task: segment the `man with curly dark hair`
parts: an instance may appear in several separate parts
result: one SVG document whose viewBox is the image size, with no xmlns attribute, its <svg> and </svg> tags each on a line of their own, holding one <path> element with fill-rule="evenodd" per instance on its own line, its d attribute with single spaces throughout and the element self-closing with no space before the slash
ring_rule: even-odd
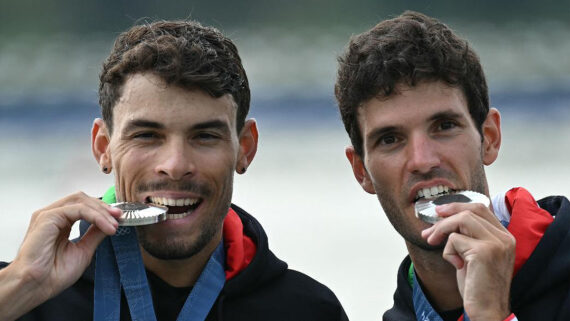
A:
<svg viewBox="0 0 570 321">
<path fill-rule="evenodd" d="M 326 287 L 302 273 L 291 270 L 269 250 L 267 237 L 260 224 L 247 212 L 231 203 L 234 171 L 243 175 L 257 152 L 258 134 L 255 120 L 247 119 L 251 91 L 235 44 L 217 30 L 192 21 L 164 21 L 134 27 L 119 36 L 110 55 L 104 63 L 100 78 L 99 95 L 103 119 L 94 120 L 92 132 L 92 152 L 104 174 L 114 172 L 115 184 L 101 199 L 88 196 L 81 192 L 71 195 L 35 212 L 23 243 L 14 261 L 0 266 L 0 320 L 265 320 L 348 320 L 335 295 Z M 148 217 L 140 210 L 122 212 L 115 204 L 136 201 L 137 207 L 168 211 Z M 81 237 L 73 242 L 68 239 L 72 225 L 81 219 Z M 122 224 L 144 224 L 139 226 L 118 226 Z"/>
<path fill-rule="evenodd" d="M 353 145 L 345 149 L 355 177 L 366 192 L 376 195 L 388 219 L 404 240 L 409 254 L 400 265 L 393 307 L 383 315 L 383 320 L 515 320 L 570 320 L 570 255 L 570 204 L 565 197 L 555 196 L 536 201 L 524 188 L 515 188 L 489 199 L 489 190 L 484 167 L 496 161 L 501 143 L 500 115 L 498 109 L 490 108 L 486 80 L 478 57 L 468 43 L 440 21 L 420 13 L 408 11 L 395 18 L 383 21 L 364 33 L 352 37 L 345 52 L 340 58 L 335 92 L 344 125 Z"/>
</svg>

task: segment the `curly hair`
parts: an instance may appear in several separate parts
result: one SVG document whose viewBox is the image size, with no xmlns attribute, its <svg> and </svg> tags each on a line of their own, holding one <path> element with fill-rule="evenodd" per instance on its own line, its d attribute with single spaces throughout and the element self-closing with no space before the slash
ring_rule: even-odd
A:
<svg viewBox="0 0 570 321">
<path fill-rule="evenodd" d="M 486 80 L 478 57 L 466 41 L 455 34 L 449 27 L 437 20 L 417 12 L 407 11 L 398 17 L 383 21 L 364 33 L 352 37 L 344 54 L 338 58 L 339 64 L 335 93 L 343 122 L 357 155 L 363 156 L 363 140 L 357 118 L 358 108 L 365 102 L 373 98 L 385 98 L 398 94 L 396 86 L 402 84 L 412 87 L 423 81 L 442 81 L 451 86 L 461 88 L 466 98 L 470 114 L 481 133 L 483 123 L 489 111 L 489 100 Z"/>
<path fill-rule="evenodd" d="M 100 75 L 99 98 L 103 118 L 110 132 L 112 132 L 113 107 L 122 94 L 122 88 L 128 76 L 136 73 L 151 72 L 159 76 L 167 83 L 190 89 L 200 88 L 216 99 L 230 93 L 237 106 L 236 128 L 239 133 L 244 124 L 250 106 L 250 91 L 247 77 L 236 47 L 233 42 L 216 29 L 211 27 L 205 27 L 194 21 L 161 21 L 148 24 L 135 26 L 118 36 L 109 57 L 105 61 Z"/>
</svg>

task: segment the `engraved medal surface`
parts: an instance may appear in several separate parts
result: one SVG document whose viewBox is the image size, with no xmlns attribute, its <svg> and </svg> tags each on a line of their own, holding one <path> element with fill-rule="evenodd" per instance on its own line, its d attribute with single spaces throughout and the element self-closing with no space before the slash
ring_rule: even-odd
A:
<svg viewBox="0 0 570 321">
<path fill-rule="evenodd" d="M 111 206 L 121 209 L 123 212 L 122 216 L 118 220 L 120 226 L 135 226 L 152 224 L 160 222 L 165 220 L 168 209 L 166 206 L 162 206 L 150 203 L 130 202 L 122 202 L 111 204 Z"/>
<path fill-rule="evenodd" d="M 472 191 L 464 191 L 455 193 L 443 195 L 433 199 L 421 199 L 415 203 L 415 213 L 418 218 L 428 223 L 434 224 L 442 218 L 438 217 L 435 210 L 436 206 L 455 202 L 462 203 L 480 203 L 488 207 L 490 205 L 490 201 L 488 197 L 482 194 Z"/>
</svg>

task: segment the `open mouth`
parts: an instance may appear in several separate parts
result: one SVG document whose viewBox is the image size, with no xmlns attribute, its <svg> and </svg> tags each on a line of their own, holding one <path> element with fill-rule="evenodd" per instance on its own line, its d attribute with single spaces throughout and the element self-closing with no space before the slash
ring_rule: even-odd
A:
<svg viewBox="0 0 570 321">
<path fill-rule="evenodd" d="M 436 185 L 438 186 L 426 187 L 428 188 L 423 188 L 417 191 L 416 197 L 414 198 L 413 203 L 415 203 L 421 200 L 427 200 L 434 199 L 441 196 L 446 195 L 448 195 L 456 193 L 457 191 L 449 188 L 449 187 L 442 185 Z"/>
<path fill-rule="evenodd" d="M 183 218 L 189 215 L 201 204 L 202 200 L 201 198 L 184 198 L 174 199 L 163 197 L 149 197 L 145 200 L 147 202 L 159 205 L 166 206 L 168 209 L 166 216 L 167 219 L 178 219 Z"/>
</svg>

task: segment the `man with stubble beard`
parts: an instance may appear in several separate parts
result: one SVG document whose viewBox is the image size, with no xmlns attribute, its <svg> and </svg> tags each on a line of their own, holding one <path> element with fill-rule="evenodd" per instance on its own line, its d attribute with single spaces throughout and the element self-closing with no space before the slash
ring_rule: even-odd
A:
<svg viewBox="0 0 570 321">
<path fill-rule="evenodd" d="M 400 266 L 393 307 L 383 314 L 383 320 L 525 320 L 570 320 L 570 204 L 565 197 L 555 196 L 536 201 L 524 188 L 514 188 L 489 200 L 489 189 L 484 167 L 493 163 L 498 156 L 501 140 L 500 115 L 498 109 L 490 108 L 486 81 L 479 59 L 467 42 L 438 20 L 416 12 L 405 12 L 401 16 L 381 22 L 371 29 L 350 39 L 346 52 L 339 58 L 339 68 L 335 91 L 343 121 L 352 143 L 345 151 L 355 177 L 366 192 L 377 196 L 390 222 L 405 241 L 409 253 Z M 415 206 L 442 196 L 458 198 L 468 191 L 479 192 L 484 204 L 473 202 L 450 202 L 437 206 L 431 222 L 421 220 L 426 214 L 416 214 Z"/>
<path fill-rule="evenodd" d="M 119 35 L 100 75 L 99 95 L 103 118 L 94 120 L 92 131 L 92 152 L 103 173 L 114 173 L 115 185 L 104 194 L 102 200 L 80 192 L 64 198 L 34 213 L 26 236 L 14 261 L 0 265 L 0 320 L 221 320 L 348 320 L 341 305 L 328 288 L 301 273 L 291 270 L 268 249 L 267 238 L 261 226 L 251 215 L 231 203 L 234 171 L 242 175 L 251 163 L 257 151 L 258 135 L 255 119 L 246 119 L 250 101 L 248 81 L 235 45 L 217 30 L 192 21 L 164 21 L 134 27 Z M 167 219 L 155 224 L 133 227 L 118 226 L 118 220 L 127 213 L 108 205 L 118 202 L 138 202 L 168 207 Z M 81 238 L 75 241 L 67 240 L 72 225 L 81 219 Z"/>
</svg>

